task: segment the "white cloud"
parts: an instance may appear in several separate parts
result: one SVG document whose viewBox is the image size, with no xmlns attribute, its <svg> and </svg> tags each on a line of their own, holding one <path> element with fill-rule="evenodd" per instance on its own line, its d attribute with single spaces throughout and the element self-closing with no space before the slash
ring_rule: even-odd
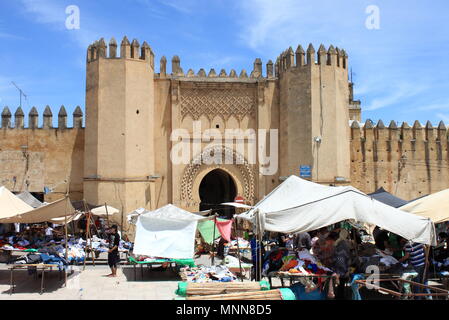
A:
<svg viewBox="0 0 449 320">
<path fill-rule="evenodd" d="M 27 17 L 37 23 L 48 25 L 57 30 L 63 32 L 67 32 L 68 36 L 72 38 L 81 48 L 87 48 L 94 40 L 98 40 L 102 35 L 96 30 L 100 29 L 98 25 L 94 25 L 91 21 L 98 21 L 94 19 L 92 20 L 88 18 L 87 13 L 80 8 L 81 28 L 79 29 L 70 30 L 66 29 L 66 20 L 68 16 L 66 12 L 66 7 L 55 1 L 45 0 L 21 0 Z M 89 20 L 89 24 L 85 23 Z"/>
<path fill-rule="evenodd" d="M 22 0 L 22 3 L 26 12 L 31 15 L 34 20 L 39 23 L 52 24 L 59 24 L 61 29 L 65 27 L 65 18 L 66 20 L 65 8 L 58 3 L 54 1 L 42 0 Z"/>
<path fill-rule="evenodd" d="M 396 105 L 411 98 L 424 92 L 428 87 L 427 85 L 423 84 L 420 85 L 415 83 L 404 82 L 396 85 L 393 83 L 388 83 L 388 87 L 382 86 L 377 86 L 374 95 L 378 97 L 373 99 L 367 106 L 362 108 L 366 111 L 371 111 Z"/>
<path fill-rule="evenodd" d="M 190 1 L 182 0 L 181 1 L 175 0 L 159 0 L 160 3 L 164 5 L 172 8 L 182 13 L 189 14 L 192 12 L 191 5 L 189 2 Z"/>
</svg>

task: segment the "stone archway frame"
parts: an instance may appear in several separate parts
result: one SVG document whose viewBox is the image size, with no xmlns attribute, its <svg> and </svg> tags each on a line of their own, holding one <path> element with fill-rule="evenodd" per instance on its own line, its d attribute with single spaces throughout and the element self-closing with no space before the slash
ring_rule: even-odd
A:
<svg viewBox="0 0 449 320">
<path fill-rule="evenodd" d="M 221 145 L 206 147 L 201 153 L 194 157 L 189 165 L 185 168 L 181 182 L 181 201 L 191 207 L 199 206 L 200 202 L 199 187 L 202 180 L 209 172 L 218 169 L 222 170 L 231 176 L 235 184 L 237 190 L 237 194 L 242 196 L 252 204 L 255 199 L 255 175 L 252 167 L 243 156 L 232 149 Z M 224 155 L 223 164 L 205 164 L 200 160 L 209 157 L 212 152 Z M 232 158 L 232 164 L 225 164 L 230 162 Z"/>
</svg>

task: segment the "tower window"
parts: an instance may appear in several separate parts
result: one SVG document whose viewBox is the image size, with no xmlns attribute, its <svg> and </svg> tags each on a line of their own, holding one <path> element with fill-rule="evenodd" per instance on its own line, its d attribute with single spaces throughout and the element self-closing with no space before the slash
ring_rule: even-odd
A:
<svg viewBox="0 0 449 320">
<path fill-rule="evenodd" d="M 216 124 L 216 128 L 219 129 L 220 128 L 219 124 Z"/>
</svg>

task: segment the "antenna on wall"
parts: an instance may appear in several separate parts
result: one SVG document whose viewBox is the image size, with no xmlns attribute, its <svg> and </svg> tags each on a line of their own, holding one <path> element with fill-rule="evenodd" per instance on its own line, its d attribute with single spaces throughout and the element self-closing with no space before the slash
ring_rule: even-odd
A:
<svg viewBox="0 0 449 320">
<path fill-rule="evenodd" d="M 20 103 L 19 107 L 22 107 L 22 95 L 25 99 L 25 100 L 27 99 L 27 95 L 24 93 L 22 89 L 18 87 L 16 83 L 12 81 L 11 83 L 19 90 L 20 99 Z"/>
</svg>

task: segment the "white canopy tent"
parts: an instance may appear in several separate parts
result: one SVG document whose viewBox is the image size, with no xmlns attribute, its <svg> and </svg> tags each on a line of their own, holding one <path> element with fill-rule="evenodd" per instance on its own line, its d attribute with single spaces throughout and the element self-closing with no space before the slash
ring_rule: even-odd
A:
<svg viewBox="0 0 449 320">
<path fill-rule="evenodd" d="M 72 205 L 69 198 L 66 197 L 56 201 L 40 207 L 35 209 L 30 206 L 28 207 L 32 208 L 29 211 L 17 213 L 14 215 L 10 215 L 0 219 L 0 223 L 31 223 L 54 222 L 52 219 L 57 218 L 61 218 L 67 216 L 67 218 L 76 212 Z M 19 201 L 22 201 L 25 205 L 29 206 L 17 197 L 15 198 Z"/>
<path fill-rule="evenodd" d="M 275 189 L 249 211 L 235 217 L 248 220 L 259 224 L 260 230 L 287 233 L 312 231 L 324 227 L 346 220 L 353 220 L 363 223 L 375 225 L 399 235 L 409 240 L 430 245 L 436 245 L 435 229 L 434 225 L 430 219 L 411 214 L 394 208 L 371 198 L 355 188 L 350 186 L 344 187 L 330 187 L 304 180 L 296 176 L 291 176 Z"/>
<path fill-rule="evenodd" d="M 29 205 L 12 193 L 5 186 L 0 187 L 0 223 L 8 223 L 6 222 L 2 222 L 1 220 L 13 217 L 33 210 L 33 207 Z"/>
<path fill-rule="evenodd" d="M 399 208 L 399 209 L 427 218 L 431 219 L 435 223 L 440 223 L 444 222 L 449 221 L 449 189 L 446 189 L 439 192 L 428 195 L 411 202 Z"/>
<path fill-rule="evenodd" d="M 194 245 L 197 226 L 198 221 L 210 219 L 189 212 L 179 208 L 171 204 L 153 211 L 148 211 L 140 210 L 131 214 L 138 215 L 136 226 L 136 232 L 133 253 L 137 255 L 143 255 L 157 257 L 177 259 L 191 259 L 194 254 Z"/>
</svg>

